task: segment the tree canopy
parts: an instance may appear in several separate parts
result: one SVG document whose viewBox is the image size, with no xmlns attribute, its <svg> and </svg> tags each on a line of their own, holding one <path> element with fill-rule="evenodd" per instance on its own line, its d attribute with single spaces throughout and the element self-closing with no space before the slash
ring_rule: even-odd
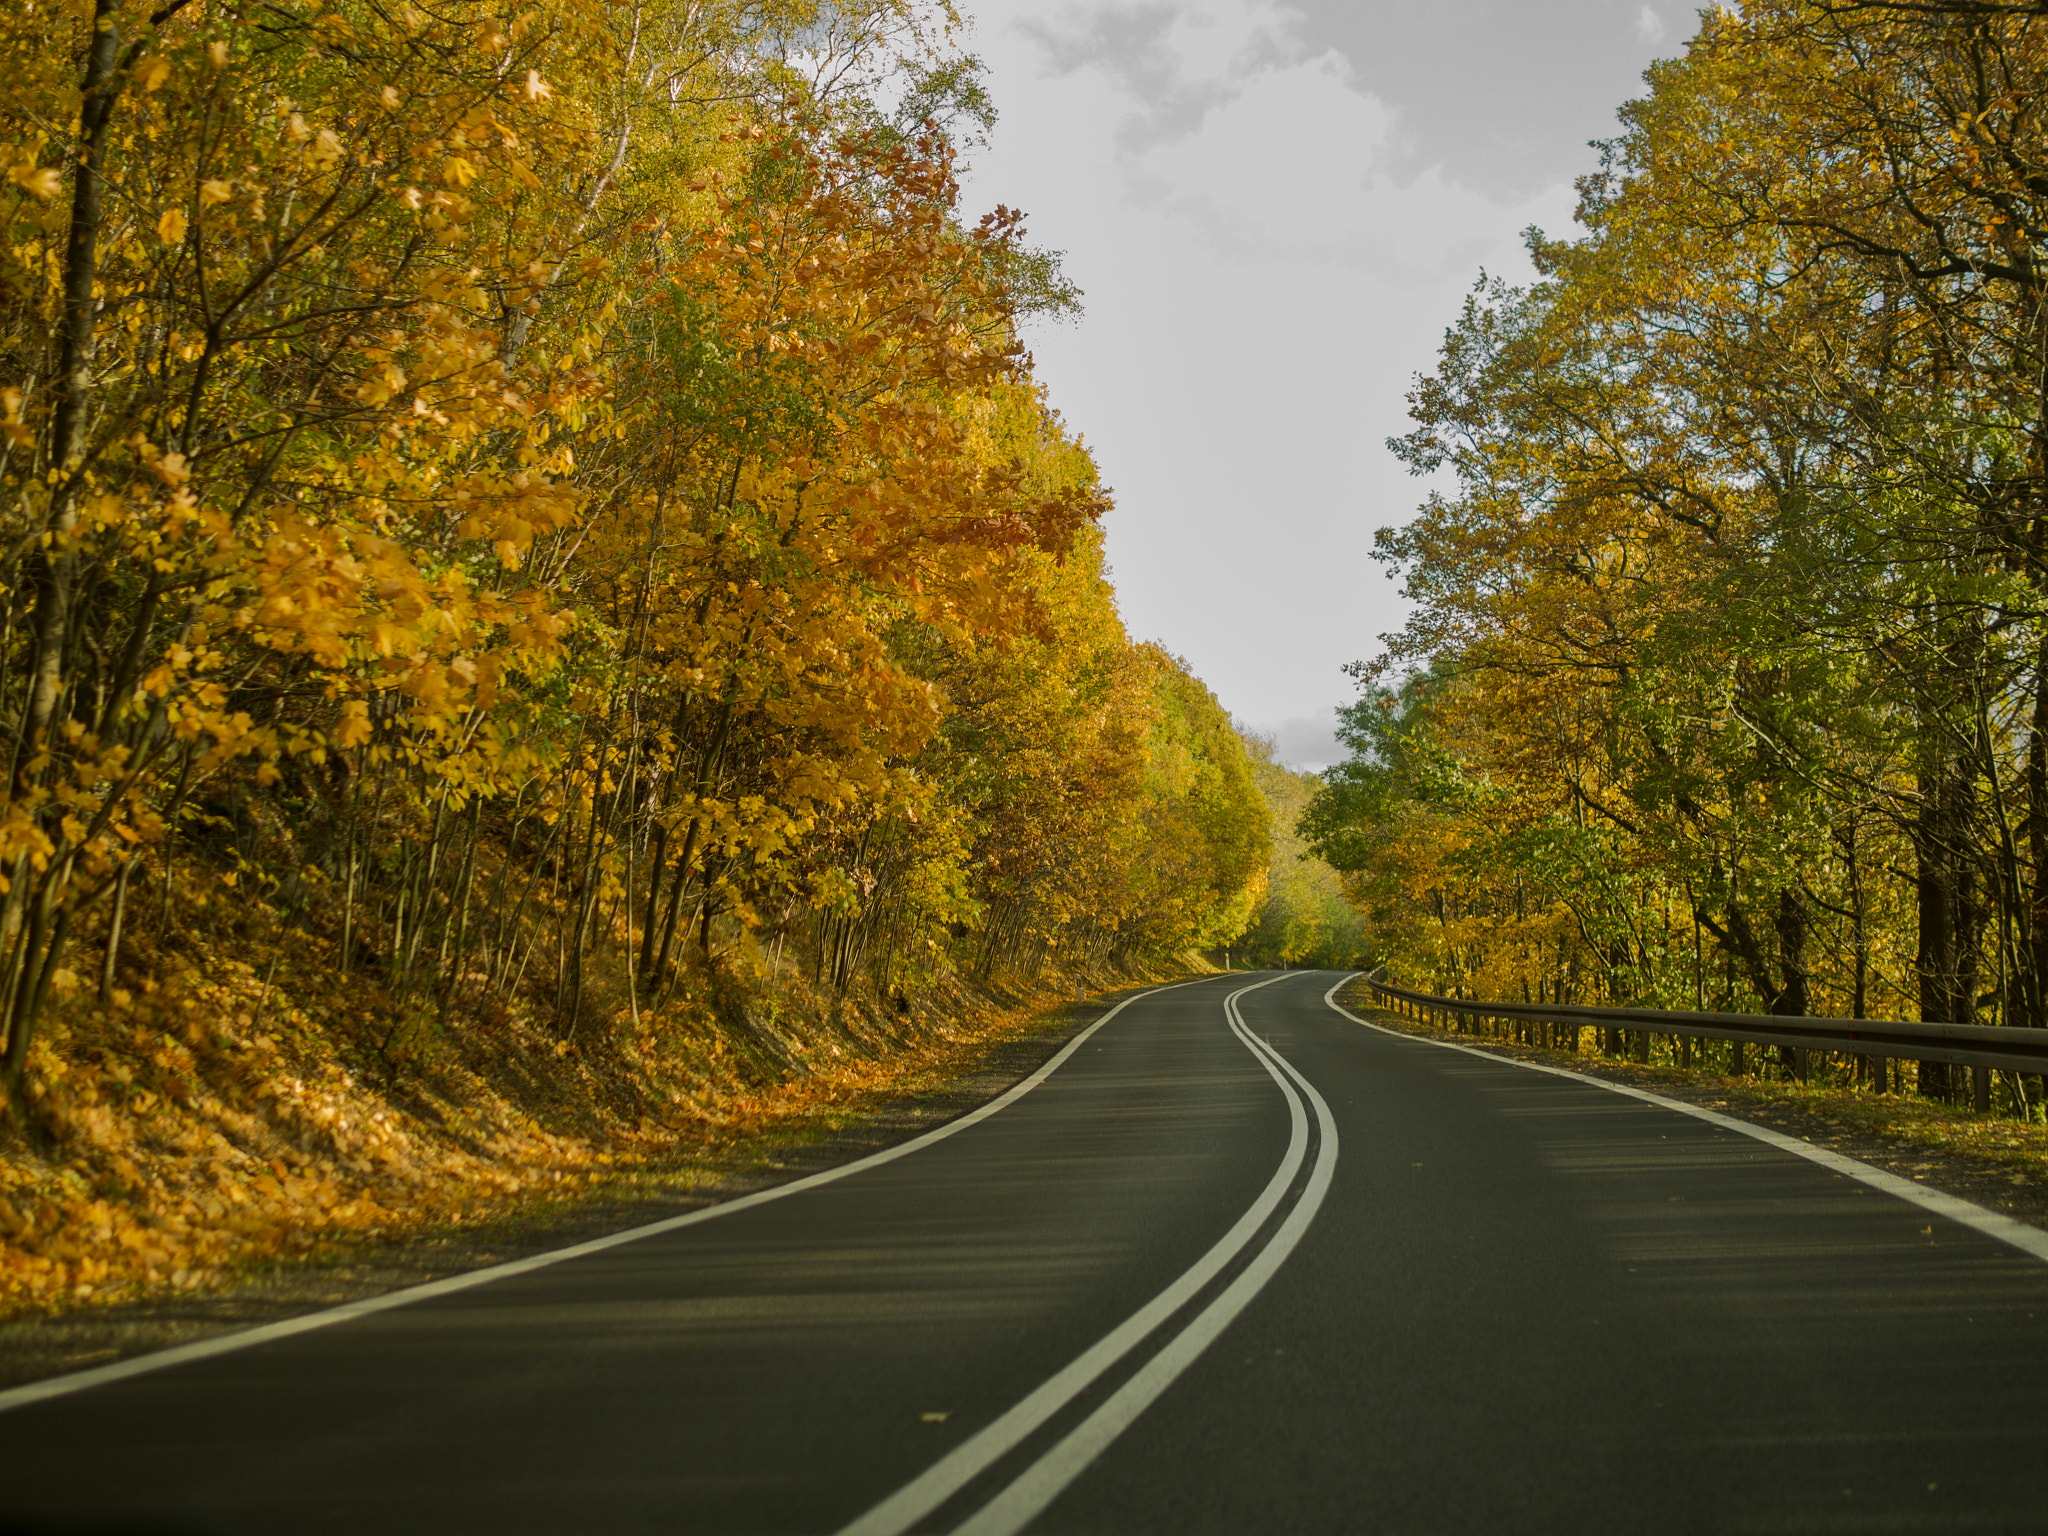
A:
<svg viewBox="0 0 2048 1536">
<path fill-rule="evenodd" d="M 335 967 L 440 1011 L 537 1008 L 561 1035 L 646 1027 L 690 970 L 803 971 L 819 985 L 899 993 L 947 973 L 1166 958 L 1241 929 L 1264 873 L 1265 815 L 1222 711 L 1178 661 L 1125 635 L 1104 570 L 1099 522 L 1111 503 L 1090 458 L 1032 378 L 1017 324 L 1079 297 L 1009 209 L 962 217 L 953 157 L 994 111 L 946 10 L 897 1 L 386 6 L 25 0 L 0 19 L 0 429 L 0 738 L 0 993 L 9 1081 L 19 1087 L 40 1018 L 56 1001 L 123 994 L 122 934 L 141 904 L 169 929 L 175 894 L 226 881 L 245 921 L 323 948 Z"/>
<path fill-rule="evenodd" d="M 1488 994 L 2048 1026 L 2048 426 L 2041 244 L 2048 227 L 2048 25 L 2033 6 L 1763 0 L 1707 12 L 1683 57 L 1657 64 L 1580 194 L 1578 238 L 1529 237 L 1535 284 L 1480 283 L 1411 398 L 1414 429 L 1392 446 L 1419 473 L 1449 472 L 1457 484 L 1379 542 L 1418 606 L 1382 661 L 1356 668 L 1364 696 L 1347 714 L 1353 761 L 1334 773 L 1307 818 L 1312 843 L 1352 875 L 1396 968 Z"/>
</svg>

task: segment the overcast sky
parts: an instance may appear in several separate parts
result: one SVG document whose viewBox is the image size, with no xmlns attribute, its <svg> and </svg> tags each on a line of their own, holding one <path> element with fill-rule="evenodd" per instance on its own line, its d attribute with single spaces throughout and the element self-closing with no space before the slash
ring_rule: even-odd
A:
<svg viewBox="0 0 2048 1536">
<path fill-rule="evenodd" d="M 1107 538 L 1126 625 L 1184 656 L 1242 723 L 1277 735 L 1283 759 L 1305 767 L 1332 761 L 1331 709 L 1355 696 L 1342 665 L 1377 651 L 1377 636 L 1402 622 L 1397 589 L 1370 558 L 1373 529 L 1407 519 L 1422 494 L 1383 445 L 1407 427 L 1404 398 L 1479 272 L 1525 276 L 1519 231 L 1533 223 L 1556 235 L 1571 228 L 1572 179 L 1596 163 L 1586 141 L 1609 135 L 1651 58 L 1676 53 L 1695 24 L 1690 7 L 1611 0 L 1149 0 L 1132 4 L 965 0 L 1001 117 L 988 146 L 972 154 L 964 213 L 1003 203 L 1028 211 L 1032 243 L 1066 251 L 1066 272 L 1086 293 L 1086 317 L 1074 326 L 1037 325 L 1026 334 L 1054 402 L 1092 446 L 1117 499 Z"/>
</svg>

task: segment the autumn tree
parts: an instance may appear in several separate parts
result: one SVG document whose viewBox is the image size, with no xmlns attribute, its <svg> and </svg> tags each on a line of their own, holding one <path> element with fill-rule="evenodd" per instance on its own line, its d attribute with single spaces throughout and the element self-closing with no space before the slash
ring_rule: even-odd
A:
<svg viewBox="0 0 2048 1536">
<path fill-rule="evenodd" d="M 1498 849 L 1479 861 L 1497 890 L 1511 873 L 1578 896 L 1576 952 L 1616 999 L 1693 996 L 1790 1014 L 1909 1007 L 1926 1018 L 2041 1023 L 2034 915 L 2042 861 L 2030 838 L 2041 676 L 2038 505 L 2041 374 L 2032 244 L 2040 21 L 2020 8 L 1780 2 L 1708 13 L 1684 58 L 1656 65 L 1599 172 L 1581 184 L 1582 239 L 1531 242 L 1540 280 L 1528 291 L 1481 287 L 1413 400 L 1418 429 L 1396 446 L 1419 471 L 1454 470 L 1460 487 L 1382 543 L 1423 606 L 1369 686 L 1380 692 L 1433 665 L 1447 678 L 1432 736 L 1471 781 L 1539 825 L 1581 824 L 1603 844 L 1604 884 L 1552 851 L 1530 867 Z M 1921 1085 L 1947 1091 L 1932 1063 Z"/>
<path fill-rule="evenodd" d="M 1009 208 L 973 220 L 959 210 L 955 142 L 992 120 L 976 62 L 950 45 L 947 13 L 898 4 L 606 5 L 272 8 L 34 0 L 3 20 L 0 456 L 0 725 L 11 763 L 0 819 L 0 1004 L 14 1089 L 51 999 L 119 990 L 124 930 L 145 887 L 163 937 L 217 885 L 401 1004 L 446 1018 L 532 1008 L 567 1041 L 689 1006 L 686 976 L 801 970 L 826 989 L 902 989 L 962 970 L 1171 959 L 1243 924 L 1263 859 L 1263 820 L 1218 709 L 1181 667 L 1124 635 L 1102 569 L 1097 523 L 1109 504 L 1089 459 L 1031 379 L 1019 322 L 1077 297 Z"/>
</svg>

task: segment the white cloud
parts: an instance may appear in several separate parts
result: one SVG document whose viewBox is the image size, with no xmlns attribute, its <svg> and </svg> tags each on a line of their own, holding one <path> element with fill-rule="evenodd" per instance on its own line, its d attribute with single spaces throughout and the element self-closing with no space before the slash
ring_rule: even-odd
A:
<svg viewBox="0 0 2048 1536">
<path fill-rule="evenodd" d="M 1635 28 L 1638 37 L 1647 43 L 1654 45 L 1663 41 L 1667 34 L 1667 28 L 1661 17 L 1648 5 L 1643 5 L 1640 10 L 1636 19 Z"/>
<path fill-rule="evenodd" d="M 1480 266 L 1515 281 L 1528 274 L 1518 232 L 1529 223 L 1566 233 L 1575 196 L 1562 178 L 1533 198 L 1505 203 L 1458 184 L 1417 153 L 1402 114 L 1361 89 L 1344 54 L 1304 44 L 1295 12 L 1267 0 L 1160 0 L 1051 12 L 1036 0 L 979 0 L 975 49 L 988 60 L 1001 117 L 988 148 L 974 154 L 963 213 L 1003 203 L 1028 210 L 1031 241 L 1067 252 L 1067 271 L 1088 296 L 1080 326 L 1035 328 L 1027 337 L 1054 402 L 1094 448 L 1117 501 L 1106 530 L 1122 611 L 1133 634 L 1183 654 L 1238 719 L 1271 724 L 1285 761 L 1304 767 L 1338 760 L 1328 707 L 1355 696 L 1342 664 L 1369 655 L 1406 614 L 1395 585 L 1371 557 L 1374 528 L 1409 518 L 1425 491 L 1381 445 L 1407 428 L 1405 394 L 1415 373 L 1426 369 Z"/>
<path fill-rule="evenodd" d="M 1162 190 L 1159 202 L 1219 251 L 1239 261 L 1278 260 L 1355 269 L 1401 288 L 1428 286 L 1469 272 L 1499 245 L 1501 232 L 1524 224 L 1478 193 L 1448 184 L 1435 165 L 1402 182 L 1390 170 L 1404 137 L 1399 118 L 1382 103 L 1349 87 L 1349 67 L 1335 54 L 1261 70 L 1207 115 L 1195 132 L 1132 157 L 1133 175 Z M 1530 206 L 1529 217 L 1556 210 Z"/>
<path fill-rule="evenodd" d="M 1299 15 L 1268 0 L 1222 0 L 1208 9 L 1173 3 L 1117 5 L 1016 24 L 1037 46 L 1049 75 L 1118 101 L 1114 159 L 1130 200 L 1181 219 L 1204 243 L 1240 264 L 1275 259 L 1351 268 L 1407 288 L 1467 274 L 1501 244 L 1501 234 L 1561 212 L 1554 188 L 1511 208 L 1449 181 L 1435 164 L 1403 177 L 1394 172 L 1414 147 L 1398 112 L 1356 87 L 1349 61 L 1331 49 L 1312 53 L 1298 36 Z"/>
</svg>

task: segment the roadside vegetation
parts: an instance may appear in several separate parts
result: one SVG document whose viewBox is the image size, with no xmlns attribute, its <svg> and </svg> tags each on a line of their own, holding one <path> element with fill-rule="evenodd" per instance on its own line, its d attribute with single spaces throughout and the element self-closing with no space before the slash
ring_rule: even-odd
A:
<svg viewBox="0 0 2048 1536">
<path fill-rule="evenodd" d="M 1380 534 L 1380 556 L 1403 575 L 1414 613 L 1343 718 L 1352 760 L 1331 773 L 1302 822 L 1308 844 L 1345 873 L 1378 957 L 1406 984 L 1468 996 L 2048 1027 L 2048 264 L 2048 21 L 2027 5 L 1762 0 L 1708 11 L 1682 57 L 1657 64 L 1581 192 L 1577 239 L 1529 238 L 1539 278 L 1526 289 L 1482 281 L 1411 397 L 1414 430 L 1391 446 L 1419 473 L 1447 477 L 1412 523 Z M 1966 1073 L 1905 1063 L 1867 1085 L 1945 1098 L 1965 1091 Z M 2038 1086 L 1999 1076 L 2002 1104 L 2038 1114 Z"/>
<path fill-rule="evenodd" d="M 8 1110 L 0 1182 L 0 1308 L 178 1283 L 339 1228 L 443 1218 L 491 1194 L 576 1176 L 804 1101 L 874 1088 L 1057 991 L 1170 969 L 1243 931 L 1264 895 L 1271 831 L 1248 756 L 1216 701 L 1177 659 L 1124 633 L 1104 570 L 1100 523 L 1111 502 L 1086 451 L 1032 378 L 1018 326 L 1079 299 L 1012 210 L 963 214 L 952 167 L 993 111 L 943 9 L 894 3 L 294 5 L 23 0 L 0 19 L 0 668 L 0 1079 Z"/>
<path fill-rule="evenodd" d="M 1268 808 L 1272 829 L 1272 849 L 1265 894 L 1254 925 L 1238 945 L 1233 958 L 1247 967 L 1291 966 L 1347 969 L 1362 963 L 1367 953 L 1365 925 L 1338 872 L 1309 847 L 1297 827 L 1304 813 L 1324 783 L 1315 773 L 1297 772 L 1275 760 L 1272 740 L 1251 734 L 1244 737 L 1254 780 Z"/>
</svg>

